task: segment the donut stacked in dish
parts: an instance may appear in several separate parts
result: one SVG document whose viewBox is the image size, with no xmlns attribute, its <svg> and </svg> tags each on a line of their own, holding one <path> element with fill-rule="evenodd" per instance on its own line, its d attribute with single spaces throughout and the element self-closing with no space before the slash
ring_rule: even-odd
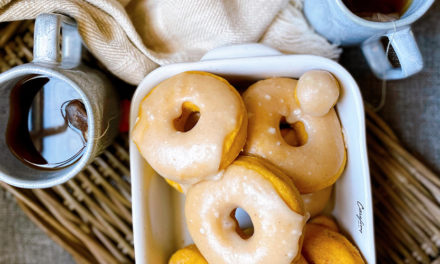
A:
<svg viewBox="0 0 440 264">
<path fill-rule="evenodd" d="M 346 153 L 341 127 L 334 107 L 339 97 L 339 83 L 330 73 L 323 71 L 309 71 L 298 80 L 287 78 L 273 78 L 260 81 L 252 85 L 241 95 L 224 78 L 205 72 L 185 72 L 174 76 L 160 83 L 142 101 L 137 121 L 131 135 L 143 158 L 175 189 L 186 194 L 185 213 L 187 226 L 195 244 L 176 252 L 169 263 L 287 263 L 320 263 L 318 254 L 323 244 L 315 242 L 322 237 L 333 245 L 334 250 L 344 249 L 353 256 L 352 263 L 363 263 L 358 251 L 350 243 L 334 230 L 321 230 L 322 226 L 306 223 L 310 216 L 318 215 L 325 207 L 331 194 L 332 186 L 345 169 Z M 250 217 L 253 227 L 247 229 L 241 228 L 235 216 L 237 207 L 243 209 Z M 342 253 L 334 254 L 336 262 Z M 327 259 L 323 263 L 333 263 Z"/>
</svg>

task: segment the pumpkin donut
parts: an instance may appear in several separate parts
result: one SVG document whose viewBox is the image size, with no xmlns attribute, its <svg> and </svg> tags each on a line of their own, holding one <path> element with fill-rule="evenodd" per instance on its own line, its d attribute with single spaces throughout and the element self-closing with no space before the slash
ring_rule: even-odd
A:
<svg viewBox="0 0 440 264">
<path fill-rule="evenodd" d="M 299 259 L 296 261 L 291 263 L 294 264 L 308 264 L 307 260 L 301 255 Z"/>
<path fill-rule="evenodd" d="M 331 195 L 333 187 L 333 185 L 331 186 L 316 192 L 306 194 L 302 194 L 301 196 L 304 202 L 305 210 L 309 213 L 311 217 L 313 217 L 321 213 L 327 205 Z"/>
<path fill-rule="evenodd" d="M 309 224 L 314 224 L 322 226 L 327 228 L 335 232 L 339 232 L 339 227 L 337 223 L 333 217 L 324 215 L 320 215 L 311 219 L 308 223 Z"/>
<path fill-rule="evenodd" d="M 237 157 L 245 142 L 247 123 L 247 118 L 244 104 L 238 92 L 227 81 L 220 77 L 209 73 L 201 72 L 185 72 L 174 76 L 160 83 L 144 98 L 140 106 L 139 115 L 132 133 L 132 137 L 141 154 L 158 173 L 169 180 L 182 185 L 190 185 L 212 176 L 213 177 L 226 167 Z"/>
<path fill-rule="evenodd" d="M 214 181 L 204 181 L 190 187 L 187 193 L 185 205 L 185 212 L 188 229 L 199 250 L 209 263 L 266 263 L 289 264 L 295 261 L 299 260 L 302 241 L 302 231 L 308 216 L 305 212 L 301 197 L 299 193 L 289 178 L 276 170 L 272 170 L 272 166 L 257 158 L 241 156 L 226 169 L 221 179 Z M 236 208 L 241 208 L 248 213 L 252 221 L 254 230 L 251 236 L 245 236 L 240 232 L 236 220 L 232 215 Z"/>
<path fill-rule="evenodd" d="M 313 224 L 307 224 L 305 230 L 305 235 L 302 249 L 302 253 L 305 259 L 310 263 L 323 264 L 363 264 L 365 263 L 357 248 L 345 237 L 341 234 L 334 231 L 324 226 Z"/>
<path fill-rule="evenodd" d="M 197 247 L 193 244 L 181 249 L 180 249 L 173 254 L 168 263 L 169 264 L 209 264 L 201 254 Z"/>
<path fill-rule="evenodd" d="M 316 117 L 305 113 L 296 102 L 295 93 L 298 81 L 290 78 L 274 78 L 260 81 L 250 86 L 243 95 L 249 118 L 247 142 L 243 151 L 247 154 L 262 157 L 282 169 L 287 175 L 291 177 L 301 194 L 319 191 L 333 184 L 343 172 L 346 160 L 346 155 L 341 126 L 335 111 L 332 107 L 325 115 Z"/>
</svg>

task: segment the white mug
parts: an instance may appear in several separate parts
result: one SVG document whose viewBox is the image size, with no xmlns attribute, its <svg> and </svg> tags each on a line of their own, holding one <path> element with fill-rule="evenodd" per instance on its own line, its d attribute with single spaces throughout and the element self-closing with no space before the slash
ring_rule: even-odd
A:
<svg viewBox="0 0 440 264">
<path fill-rule="evenodd" d="M 412 0 L 408 8 L 398 20 L 387 22 L 376 22 L 367 20 L 360 17 L 351 12 L 345 5 L 342 0 L 305 0 L 304 11 L 307 18 L 316 31 L 328 39 L 334 44 L 346 46 L 361 45 L 362 50 L 370 67 L 376 76 L 381 79 L 390 80 L 402 79 L 410 76 L 422 70 L 423 66 L 423 59 L 410 27 L 412 23 L 421 17 L 430 7 L 434 2 L 434 0 Z M 400 68 L 394 68 L 389 61 L 384 48 L 380 40 L 383 37 L 387 37 L 395 51 L 400 64 Z"/>
<path fill-rule="evenodd" d="M 78 33 L 75 21 L 63 15 L 57 14 L 40 14 L 36 20 L 34 34 L 34 58 L 32 62 L 18 66 L 0 74 L 0 135 L 6 135 L 9 128 L 8 124 L 16 109 L 12 100 L 12 92 L 17 83 L 31 76 L 36 75 L 55 79 L 58 85 L 67 86 L 75 90 L 84 106 L 87 114 L 87 139 L 82 154 L 77 156 L 75 163 L 51 169 L 38 168 L 22 162 L 8 146 L 6 136 L 0 138 L 0 180 L 17 187 L 26 188 L 46 188 L 61 184 L 67 181 L 77 174 L 110 144 L 118 133 L 119 107 L 119 102 L 116 91 L 112 84 L 102 73 L 87 67 L 81 63 L 81 55 L 82 45 L 81 38 Z M 23 137 L 17 137 L 16 142 L 27 142 Z M 58 146 L 53 146 L 52 153 L 59 155 L 57 151 Z M 15 125 L 11 130 L 17 134 L 18 130 Z M 29 96 L 29 91 L 20 98 Z"/>
</svg>

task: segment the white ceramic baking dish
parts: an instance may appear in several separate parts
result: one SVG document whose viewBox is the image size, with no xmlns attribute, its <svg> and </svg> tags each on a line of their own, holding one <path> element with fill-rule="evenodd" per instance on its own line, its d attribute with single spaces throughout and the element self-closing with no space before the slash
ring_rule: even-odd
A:
<svg viewBox="0 0 440 264">
<path fill-rule="evenodd" d="M 152 88 L 162 81 L 184 71 L 206 71 L 222 76 L 237 86 L 245 86 L 257 80 L 278 76 L 297 78 L 307 71 L 314 69 L 327 70 L 337 77 L 341 85 L 341 97 L 336 107 L 343 127 L 348 153 L 348 161 L 345 171 L 335 186 L 332 214 L 338 221 L 344 233 L 354 241 L 368 263 L 375 263 L 375 252 L 372 201 L 370 179 L 367 156 L 365 126 L 363 103 L 359 89 L 356 83 L 349 73 L 341 66 L 335 62 L 321 57 L 305 55 L 284 55 L 273 49 L 257 44 L 242 45 L 220 48 L 210 52 L 199 62 L 174 64 L 161 67 L 152 72 L 141 82 L 132 100 L 130 123 L 132 129 L 138 114 L 139 106 L 142 100 Z M 130 149 L 132 184 L 134 239 L 136 262 L 141 263 L 155 264 L 166 263 L 173 252 L 179 248 L 190 243 L 191 239 L 186 229 L 183 210 L 184 196 L 171 189 L 155 172 L 141 156 L 135 144 L 130 140 Z"/>
</svg>

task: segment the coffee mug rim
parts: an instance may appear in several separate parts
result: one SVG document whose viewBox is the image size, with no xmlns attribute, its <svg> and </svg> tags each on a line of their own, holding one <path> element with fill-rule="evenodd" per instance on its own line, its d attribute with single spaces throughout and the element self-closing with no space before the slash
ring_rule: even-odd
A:
<svg viewBox="0 0 440 264">
<path fill-rule="evenodd" d="M 62 176 L 48 179 L 36 180 L 19 179 L 13 176 L 7 174 L 0 170 L 0 180 L 17 187 L 24 188 L 46 188 L 55 186 L 66 182 L 72 178 L 82 170 L 87 164 L 92 156 L 94 144 L 92 140 L 88 140 L 83 154 L 81 158 L 71 165 L 73 167 L 66 173 L 60 175 Z M 21 65 L 5 72 L 0 77 L 0 83 L 22 76 L 33 74 L 40 74 L 55 78 L 67 83 L 84 99 L 87 99 L 86 95 L 76 83 L 72 80 L 55 69 L 51 68 L 47 68 L 47 65 L 40 65 L 36 63 L 29 63 L 27 64 Z M 88 117 L 88 138 L 94 138 L 95 129 L 94 124 L 94 116 L 91 104 L 88 100 L 83 100 Z"/>
<path fill-rule="evenodd" d="M 426 13 L 431 6 L 435 0 L 425 0 L 421 7 L 416 10 L 413 14 L 409 16 L 395 21 L 385 22 L 379 22 L 367 20 L 360 17 L 356 15 L 340 0 L 336 0 L 336 4 L 341 10 L 344 13 L 354 22 L 362 26 L 376 29 L 380 29 L 385 30 L 392 29 L 396 27 L 401 27 L 409 25 L 413 23 Z"/>
</svg>

